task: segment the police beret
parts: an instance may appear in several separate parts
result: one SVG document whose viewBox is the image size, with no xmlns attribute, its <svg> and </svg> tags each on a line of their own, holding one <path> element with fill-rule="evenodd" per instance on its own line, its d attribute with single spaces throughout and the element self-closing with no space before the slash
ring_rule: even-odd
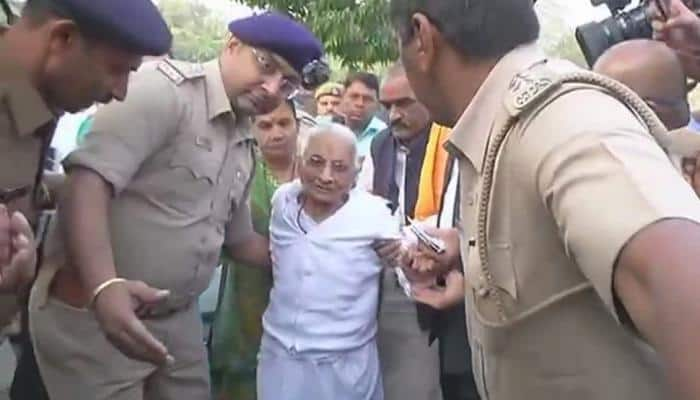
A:
<svg viewBox="0 0 700 400">
<path fill-rule="evenodd" d="M 151 0 L 51 0 L 55 7 L 68 17 L 75 21 L 80 28 L 91 34 L 115 44 L 124 49 L 137 54 L 146 55 L 163 55 L 169 51 L 172 43 L 172 36 L 165 21 L 156 7 Z"/>
<path fill-rule="evenodd" d="M 243 42 L 251 46 L 268 50 L 278 55 L 284 59 L 298 72 L 302 74 L 305 67 L 313 62 L 321 59 L 323 55 L 323 47 L 321 43 L 307 27 L 282 14 L 274 12 L 267 12 L 234 21 L 229 24 L 229 31 Z"/>
<path fill-rule="evenodd" d="M 344 90 L 344 86 L 341 84 L 333 82 L 327 82 L 318 88 L 315 93 L 315 99 L 317 100 L 321 97 L 331 95 L 329 96 L 342 97 Z"/>
</svg>

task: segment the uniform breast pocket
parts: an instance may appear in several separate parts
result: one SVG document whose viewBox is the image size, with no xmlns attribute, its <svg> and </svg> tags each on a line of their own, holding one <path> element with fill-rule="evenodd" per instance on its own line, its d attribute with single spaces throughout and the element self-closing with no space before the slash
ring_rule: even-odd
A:
<svg viewBox="0 0 700 400">
<path fill-rule="evenodd" d="M 498 325 L 504 322 L 503 318 L 509 319 L 516 310 L 518 296 L 517 277 L 512 256 L 512 245 L 505 243 L 491 242 L 488 248 L 488 264 L 484 267 L 478 254 L 478 249 L 469 252 L 469 264 L 467 275 L 475 297 L 475 310 L 482 321 Z"/>
<path fill-rule="evenodd" d="M 224 205 L 227 207 L 226 211 L 231 213 L 235 212 L 243 204 L 247 201 L 248 196 L 255 168 L 254 164 L 255 160 L 252 148 L 252 142 L 248 141 L 242 141 L 231 145 L 224 170 L 222 173 L 222 192 Z"/>
<path fill-rule="evenodd" d="M 491 243 L 488 250 L 489 270 L 492 274 L 493 284 L 503 291 L 507 293 L 514 302 L 518 297 L 517 286 L 517 278 L 512 255 L 512 246 L 508 243 Z"/>
<path fill-rule="evenodd" d="M 211 211 L 214 188 L 218 179 L 221 163 L 220 156 L 209 146 L 199 145 L 194 141 L 190 143 L 185 143 L 178 146 L 175 150 L 169 164 L 167 196 L 164 200 L 169 206 L 185 214 L 192 215 L 200 215 Z"/>
</svg>

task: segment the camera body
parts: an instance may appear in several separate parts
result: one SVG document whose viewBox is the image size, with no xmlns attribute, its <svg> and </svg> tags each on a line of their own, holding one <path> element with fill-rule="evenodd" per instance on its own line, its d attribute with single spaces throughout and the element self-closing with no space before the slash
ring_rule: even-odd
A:
<svg viewBox="0 0 700 400">
<path fill-rule="evenodd" d="M 590 0 L 593 6 L 606 5 L 611 12 L 612 16 L 600 22 L 591 22 L 580 26 L 575 30 L 576 38 L 589 66 L 593 65 L 600 55 L 615 44 L 628 40 L 652 37 L 651 21 L 654 11 L 654 6 L 665 9 L 666 0 L 641 0 L 640 5 L 628 10 L 624 10 L 633 0 Z M 700 0 L 682 0 L 696 15 L 700 15 Z"/>
<path fill-rule="evenodd" d="M 627 40 L 652 37 L 651 17 L 650 4 L 649 0 L 643 0 L 641 5 L 625 12 L 624 8 L 630 4 L 632 0 L 590 0 L 593 5 L 600 5 L 604 4 L 610 9 L 612 16 L 600 22 L 591 22 L 577 27 L 575 36 L 588 64 L 592 66 L 601 54 L 614 45 Z"/>
</svg>

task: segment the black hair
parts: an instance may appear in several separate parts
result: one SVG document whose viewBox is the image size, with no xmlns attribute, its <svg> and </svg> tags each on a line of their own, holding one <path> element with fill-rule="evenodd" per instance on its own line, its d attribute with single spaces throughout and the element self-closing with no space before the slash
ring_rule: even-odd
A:
<svg viewBox="0 0 700 400">
<path fill-rule="evenodd" d="M 290 110 L 292 114 L 293 119 L 296 121 L 297 125 L 299 124 L 299 119 L 297 116 L 297 106 L 294 99 L 285 99 L 283 103 L 279 104 L 286 104 L 286 105 Z M 257 116 L 252 116 L 252 121 L 255 121 L 256 117 Z"/>
<path fill-rule="evenodd" d="M 390 12 L 392 22 L 403 42 L 409 42 L 413 35 L 412 17 L 417 13 L 425 15 L 442 34 L 447 42 L 464 56 L 479 59 L 499 58 L 520 45 L 535 41 L 539 36 L 540 26 L 531 0 L 391 0 Z"/>
<path fill-rule="evenodd" d="M 374 90 L 378 97 L 379 94 L 379 79 L 375 74 L 367 72 L 351 72 L 346 78 L 344 84 L 345 90 L 355 82 L 360 82 L 369 88 Z"/>
</svg>

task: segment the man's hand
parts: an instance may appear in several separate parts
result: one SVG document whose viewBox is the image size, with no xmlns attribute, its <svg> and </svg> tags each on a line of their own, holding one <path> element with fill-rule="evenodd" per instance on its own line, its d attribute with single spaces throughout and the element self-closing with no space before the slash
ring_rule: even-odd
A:
<svg viewBox="0 0 700 400">
<path fill-rule="evenodd" d="M 445 278 L 446 280 L 446 286 L 442 288 L 437 287 L 419 288 L 414 289 L 412 294 L 414 299 L 418 302 L 426 304 L 438 310 L 443 310 L 460 303 L 464 301 L 464 278 L 462 274 L 455 270 L 451 270 Z"/>
<path fill-rule="evenodd" d="M 695 159 L 691 158 L 684 158 L 682 161 L 682 169 L 683 175 L 686 180 L 693 188 L 698 196 L 700 197 L 700 152 Z"/>
<path fill-rule="evenodd" d="M 684 66 L 686 74 L 691 78 L 696 80 L 700 80 L 700 18 L 681 0 L 662 0 L 666 5 L 666 12 L 668 19 L 664 21 L 660 12 L 655 10 L 652 23 L 655 39 L 665 42 L 668 46 L 676 51 Z"/>
<path fill-rule="evenodd" d="M 142 322 L 136 315 L 135 310 L 157 305 L 168 297 L 169 292 L 152 288 L 141 282 L 131 281 L 116 283 L 104 289 L 95 300 L 93 306 L 96 317 L 102 329 L 109 341 L 123 353 L 131 358 L 152 363 L 158 365 L 165 365 L 174 361 L 164 344 L 159 341 L 150 333 Z"/>
<path fill-rule="evenodd" d="M 11 217 L 6 206 L 0 204 L 0 293 L 19 293 L 30 284 L 35 275 L 37 258 L 36 257 L 36 248 L 32 229 L 26 218 L 21 213 L 15 212 Z"/>
<path fill-rule="evenodd" d="M 407 260 L 405 260 L 404 265 L 422 272 L 431 271 L 438 273 L 446 273 L 455 265 L 460 264 L 460 240 L 458 230 L 453 228 L 445 229 L 426 227 L 423 229 L 429 234 L 440 239 L 445 243 L 446 249 L 444 253 L 439 254 L 435 252 L 427 246 L 420 242 L 409 249 Z"/>
<path fill-rule="evenodd" d="M 374 249 L 384 266 L 388 268 L 392 268 L 401 265 L 402 260 L 404 253 L 401 241 L 400 239 L 388 239 L 384 240 L 377 240 L 373 245 Z"/>
</svg>

